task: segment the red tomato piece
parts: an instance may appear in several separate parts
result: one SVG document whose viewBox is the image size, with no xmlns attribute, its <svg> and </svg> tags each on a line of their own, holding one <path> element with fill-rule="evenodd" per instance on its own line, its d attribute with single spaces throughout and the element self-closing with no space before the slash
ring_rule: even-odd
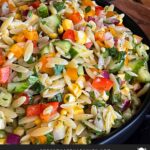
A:
<svg viewBox="0 0 150 150">
<path fill-rule="evenodd" d="M 65 39 L 69 39 L 73 41 L 74 43 L 75 39 L 75 31 L 70 29 L 69 29 L 64 32 L 66 33 L 64 33 L 62 38 Z"/>
<path fill-rule="evenodd" d="M 92 83 L 92 86 L 96 89 L 100 91 L 109 91 L 112 87 L 113 86 L 113 82 L 111 80 L 104 78 L 98 77 L 94 79 Z"/>
<path fill-rule="evenodd" d="M 10 67 L 9 66 L 5 66 L 5 67 L 0 68 L 0 84 L 3 84 L 7 82 L 9 78 L 10 74 Z"/>
<path fill-rule="evenodd" d="M 40 1 L 38 0 L 34 2 L 31 4 L 32 7 L 36 9 L 37 8 L 39 7 L 40 3 Z"/>
<path fill-rule="evenodd" d="M 29 95 L 25 93 L 21 93 L 20 95 L 19 93 L 19 98 L 21 96 L 25 96 L 26 97 L 26 101 L 24 102 L 24 106 L 25 105 L 29 104 L 30 100 L 30 99 Z"/>
<path fill-rule="evenodd" d="M 99 16 L 101 12 L 104 8 L 101 6 L 96 6 L 95 8 L 95 12 L 96 16 Z"/>
<path fill-rule="evenodd" d="M 41 104 L 36 104 L 34 105 L 28 106 L 27 108 L 26 115 L 29 116 L 36 116 L 40 115 L 41 111 L 42 113 Z"/>
</svg>

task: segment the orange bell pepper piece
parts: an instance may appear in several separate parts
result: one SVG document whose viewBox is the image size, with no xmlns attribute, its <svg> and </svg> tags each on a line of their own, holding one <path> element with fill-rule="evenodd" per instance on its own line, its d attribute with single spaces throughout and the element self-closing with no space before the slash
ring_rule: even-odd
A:
<svg viewBox="0 0 150 150">
<path fill-rule="evenodd" d="M 24 52 L 24 48 L 20 47 L 18 44 L 15 44 L 10 47 L 9 51 L 13 53 L 16 58 L 18 58 L 22 57 Z"/>
<path fill-rule="evenodd" d="M 76 81 L 78 79 L 78 75 L 77 70 L 76 68 L 67 68 L 67 71 L 66 72 L 68 76 L 69 76 L 71 80 Z"/>
<path fill-rule="evenodd" d="M 91 9 L 88 13 L 85 14 L 85 18 L 88 18 L 88 16 L 94 16 L 95 15 L 95 11 Z"/>
<path fill-rule="evenodd" d="M 47 137 L 45 136 L 41 136 L 37 137 L 37 138 L 41 145 L 42 144 L 46 144 L 47 140 Z"/>
<path fill-rule="evenodd" d="M 74 13 L 70 14 L 68 19 L 72 20 L 74 24 L 75 24 L 79 23 L 82 19 L 82 18 L 79 12 L 72 12 Z"/>
<path fill-rule="evenodd" d="M 32 31 L 24 30 L 23 33 L 26 39 L 34 41 L 38 41 L 39 37 L 37 31 Z"/>
<path fill-rule="evenodd" d="M 92 1 L 90 0 L 82 0 L 82 5 L 87 6 L 93 6 L 94 5 Z"/>
<path fill-rule="evenodd" d="M 44 73 L 48 73 L 48 74 L 52 75 L 54 72 L 52 68 L 49 68 L 45 65 L 50 61 L 51 57 L 54 57 L 56 55 L 54 53 L 50 53 L 52 54 L 45 55 L 40 58 L 40 62 L 42 63 L 42 66 L 40 71 Z"/>
<path fill-rule="evenodd" d="M 0 49 L 0 65 L 3 65 L 5 62 L 5 57 L 2 53 L 2 49 Z"/>
<path fill-rule="evenodd" d="M 12 37 L 12 39 L 16 41 L 17 42 L 25 42 L 26 38 L 25 40 L 25 37 L 23 33 L 19 33 L 19 34 Z"/>
</svg>

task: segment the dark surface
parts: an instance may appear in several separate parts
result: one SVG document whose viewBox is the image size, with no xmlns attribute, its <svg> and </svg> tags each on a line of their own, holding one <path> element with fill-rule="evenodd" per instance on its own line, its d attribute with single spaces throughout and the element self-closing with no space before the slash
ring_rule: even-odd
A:
<svg viewBox="0 0 150 150">
<path fill-rule="evenodd" d="M 144 136 L 145 135 L 150 134 L 149 131 L 145 130 L 147 129 L 147 123 L 145 123 L 146 125 L 145 127 L 142 123 L 144 119 L 144 123 L 145 121 L 145 115 L 150 107 L 150 92 L 148 92 L 143 98 L 142 96 L 143 102 L 140 107 L 135 116 L 132 117 L 132 119 L 121 127 L 112 132 L 107 136 L 106 136 L 103 138 L 98 138 L 94 140 L 93 139 L 93 143 L 98 144 L 112 144 L 131 143 L 139 143 L 141 142 L 142 144 L 147 143 L 149 143 L 149 140 L 147 136 L 146 139 L 142 139 L 142 132 Z M 128 28 L 132 30 L 132 32 L 142 37 L 143 37 L 143 42 L 148 45 L 150 46 L 150 41 L 141 29 L 131 18 L 126 15 L 124 19 L 124 25 L 128 27 Z M 96 1 L 99 5 L 104 6 L 109 4 L 104 0 L 98 0 Z M 118 9 L 115 10 L 119 13 L 121 13 L 123 12 Z M 139 132 L 137 130 L 136 135 L 134 135 L 133 134 L 138 128 Z M 134 139 L 135 139 L 135 138 L 140 141 L 130 141 Z M 140 126 L 140 130 L 139 128 L 140 124 L 142 127 L 142 131 Z M 149 64 L 149 69 L 150 67 L 150 62 Z M 131 137 L 131 135 L 135 136 L 133 137 Z M 130 136 L 131 138 L 129 139 Z M 147 139 L 148 141 L 146 141 Z"/>
</svg>

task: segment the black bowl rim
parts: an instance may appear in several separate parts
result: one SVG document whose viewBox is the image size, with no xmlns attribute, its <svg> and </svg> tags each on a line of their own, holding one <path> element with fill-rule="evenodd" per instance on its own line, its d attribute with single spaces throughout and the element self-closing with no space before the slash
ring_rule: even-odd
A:
<svg viewBox="0 0 150 150">
<path fill-rule="evenodd" d="M 107 135 L 106 135 L 103 137 L 99 137 L 95 139 L 92 140 L 92 144 L 104 144 L 108 143 L 112 140 L 117 136 L 118 136 L 123 132 L 124 132 L 129 128 L 135 124 L 146 112 L 150 106 L 150 92 L 146 92 L 148 93 L 145 96 L 144 101 L 145 102 L 141 103 L 141 106 L 134 116 L 128 121 L 125 124 L 111 132 Z M 140 27 L 127 15 L 122 11 L 116 7 L 115 6 L 115 11 L 119 12 L 117 13 L 121 13 L 125 14 L 124 20 L 124 24 L 127 20 L 128 21 L 134 26 L 132 27 L 131 28 L 130 26 L 131 32 L 134 27 L 134 31 L 136 28 L 136 32 L 133 33 L 137 33 L 135 34 L 142 36 L 143 40 L 143 42 L 149 46 L 150 48 L 150 42 L 148 38 Z M 98 0 L 96 1 L 98 5 L 106 6 L 107 5 L 111 5 L 108 2 L 100 0 Z M 150 70 L 150 61 L 148 62 L 149 68 Z"/>
</svg>

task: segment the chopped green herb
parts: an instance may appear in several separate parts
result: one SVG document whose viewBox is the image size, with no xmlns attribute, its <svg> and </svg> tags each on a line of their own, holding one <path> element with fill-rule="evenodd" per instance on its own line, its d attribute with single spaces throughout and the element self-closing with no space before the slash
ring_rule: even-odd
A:
<svg viewBox="0 0 150 150">
<path fill-rule="evenodd" d="M 98 107 L 102 107 L 106 105 L 104 101 L 100 100 L 94 100 L 92 104 Z"/>
<path fill-rule="evenodd" d="M 69 51 L 69 53 L 71 56 L 71 58 L 73 58 L 79 53 L 73 48 L 72 47 Z"/>
<path fill-rule="evenodd" d="M 30 76 L 28 79 L 29 84 L 32 85 L 33 85 L 38 81 L 38 77 L 34 76 Z"/>
<path fill-rule="evenodd" d="M 30 17 L 33 15 L 32 9 L 31 11 L 30 9 L 27 16 Z"/>
<path fill-rule="evenodd" d="M 44 87 L 40 82 L 36 82 L 31 88 L 34 92 L 34 94 L 38 94 L 42 92 L 41 91 L 45 88 Z"/>
<path fill-rule="evenodd" d="M 54 2 L 53 5 L 58 12 L 64 9 L 65 9 L 65 3 L 63 2 Z"/>
<path fill-rule="evenodd" d="M 91 11 L 91 7 L 89 6 L 85 8 L 85 12 L 87 13 Z"/>
<path fill-rule="evenodd" d="M 50 143 L 54 141 L 53 134 L 51 133 L 47 134 L 46 133 L 47 140 L 47 144 L 52 144 Z"/>
</svg>

